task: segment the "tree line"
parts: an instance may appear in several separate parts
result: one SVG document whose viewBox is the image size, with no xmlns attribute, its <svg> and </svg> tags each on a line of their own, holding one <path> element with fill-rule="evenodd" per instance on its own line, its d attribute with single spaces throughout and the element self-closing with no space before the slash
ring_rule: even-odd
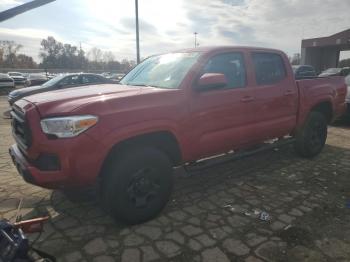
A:
<svg viewBox="0 0 350 262">
<path fill-rule="evenodd" d="M 45 69 L 63 69 L 70 70 L 74 69 L 89 70 L 117 71 L 126 72 L 135 65 L 135 61 L 126 59 L 119 61 L 115 58 L 114 54 L 110 51 L 103 51 L 100 49 L 95 47 L 86 52 L 81 48 L 73 45 L 59 42 L 54 37 L 50 36 L 40 42 L 41 44 L 39 56 L 41 60 L 41 63 L 36 63 L 32 57 L 19 53 L 23 46 L 12 41 L 0 41 L 0 67 L 7 68 L 11 68 L 34 69 L 38 68 Z"/>
<path fill-rule="evenodd" d="M 7 68 L 37 68 L 37 64 L 33 59 L 32 57 L 22 54 L 17 53 L 22 47 L 23 46 L 18 44 L 13 41 L 8 41 L 4 40 L 6 41 L 0 41 L 0 67 Z"/>
<path fill-rule="evenodd" d="M 73 45 L 59 42 L 54 37 L 50 36 L 40 42 L 41 44 L 39 56 L 42 60 L 39 64 L 35 62 L 33 58 L 19 52 L 23 47 L 23 46 L 12 41 L 0 41 L 0 67 L 7 68 L 36 69 L 36 68 L 47 69 L 61 69 L 72 70 L 76 69 L 83 70 L 92 70 L 115 71 L 127 72 L 135 65 L 135 61 L 133 60 L 124 59 L 120 61 L 116 60 L 114 54 L 110 51 L 102 51 L 101 49 L 94 47 L 87 52 L 86 52 L 81 48 Z M 289 59 L 292 65 L 299 65 L 301 62 L 301 55 L 298 52 L 291 57 Z M 350 67 L 350 59 L 344 59 L 339 62 L 339 67 Z"/>
</svg>

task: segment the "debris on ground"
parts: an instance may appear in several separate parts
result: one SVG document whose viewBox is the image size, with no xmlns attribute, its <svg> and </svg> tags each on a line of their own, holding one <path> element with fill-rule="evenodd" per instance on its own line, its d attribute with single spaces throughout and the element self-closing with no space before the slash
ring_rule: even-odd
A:
<svg viewBox="0 0 350 262">
<path fill-rule="evenodd" d="M 263 221 L 267 221 L 271 220 L 271 219 L 270 215 L 266 212 L 261 212 L 260 215 L 259 219 Z"/>
</svg>

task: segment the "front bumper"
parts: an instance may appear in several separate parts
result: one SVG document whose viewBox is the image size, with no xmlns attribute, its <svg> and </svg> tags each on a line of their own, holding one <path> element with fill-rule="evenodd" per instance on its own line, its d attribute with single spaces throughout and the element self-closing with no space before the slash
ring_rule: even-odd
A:
<svg viewBox="0 0 350 262">
<path fill-rule="evenodd" d="M 21 152 L 20 151 L 16 143 L 15 145 L 11 146 L 9 150 L 9 153 L 11 157 L 12 161 L 16 168 L 18 172 L 23 178 L 26 182 L 33 184 L 35 184 L 35 181 L 32 175 L 32 173 L 28 167 L 28 163 Z"/>
<path fill-rule="evenodd" d="M 67 177 L 63 175 L 59 170 L 55 171 L 43 171 L 39 169 L 29 162 L 27 158 L 24 155 L 19 148 L 17 144 L 13 144 L 9 149 L 9 153 L 11 157 L 12 161 L 16 168 L 18 172 L 26 182 L 36 185 L 51 189 L 63 187 L 64 184 L 67 183 Z"/>
<path fill-rule="evenodd" d="M 58 139 L 54 140 L 47 139 L 41 139 L 40 145 L 35 142 L 36 138 L 34 136 L 34 144 L 26 151 L 22 149 L 19 144 L 15 144 L 10 147 L 9 152 L 13 162 L 19 173 L 26 182 L 50 189 L 77 188 L 82 188 L 89 187 L 95 184 L 99 175 L 103 162 L 106 153 L 104 148 L 101 147 L 98 142 L 82 134 L 78 137 L 68 140 L 62 140 Z M 51 160 L 49 156 L 54 156 Z"/>
<path fill-rule="evenodd" d="M 99 141 L 84 133 L 72 138 L 55 139 L 44 134 L 41 128 L 40 123 L 41 117 L 35 105 L 23 99 L 16 102 L 14 106 L 16 113 L 20 108 L 25 114 L 25 125 L 29 127 L 30 131 L 30 140 L 26 139 L 29 134 L 22 123 L 20 126 L 17 119 L 13 119 L 12 129 L 16 144 L 12 146 L 9 150 L 12 159 L 19 172 L 27 182 L 46 188 L 53 189 L 90 187 L 96 183 L 99 174 L 105 158 L 108 153 L 108 148 Z"/>
</svg>

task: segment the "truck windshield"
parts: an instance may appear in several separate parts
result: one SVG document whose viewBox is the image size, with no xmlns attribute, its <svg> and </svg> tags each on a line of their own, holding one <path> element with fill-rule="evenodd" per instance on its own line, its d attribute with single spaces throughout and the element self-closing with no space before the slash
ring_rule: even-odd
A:
<svg viewBox="0 0 350 262">
<path fill-rule="evenodd" d="M 151 57 L 145 60 L 128 73 L 120 82 L 121 84 L 139 86 L 150 86 L 162 88 L 174 89 L 178 88 L 181 82 L 185 76 L 188 71 L 197 60 L 199 56 L 199 52 L 192 52 L 190 53 L 173 53 L 156 56 Z"/>
</svg>

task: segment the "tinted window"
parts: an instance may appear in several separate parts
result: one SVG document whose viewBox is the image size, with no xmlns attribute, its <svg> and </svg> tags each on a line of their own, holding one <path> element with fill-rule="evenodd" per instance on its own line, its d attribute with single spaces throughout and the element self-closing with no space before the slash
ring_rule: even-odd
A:
<svg viewBox="0 0 350 262">
<path fill-rule="evenodd" d="M 283 60 L 281 56 L 277 54 L 269 53 L 253 53 L 253 60 L 255 68 L 256 80 L 257 84 L 260 85 L 272 84 L 276 83 L 280 81 L 286 77 L 286 72 Z"/>
<path fill-rule="evenodd" d="M 82 82 L 83 84 L 94 83 L 98 83 L 102 82 L 101 78 L 98 77 L 94 75 L 83 75 L 82 78 Z"/>
<path fill-rule="evenodd" d="M 243 56 L 239 53 L 226 53 L 215 56 L 208 61 L 204 68 L 204 73 L 221 73 L 225 75 L 227 79 L 228 83 L 227 88 L 235 88 L 244 87 L 246 84 L 246 76 Z"/>
<path fill-rule="evenodd" d="M 75 85 L 76 85 L 80 84 L 79 80 L 79 76 L 77 75 L 73 75 L 75 76 L 69 76 L 65 77 L 61 82 L 58 83 L 62 86 Z"/>
<path fill-rule="evenodd" d="M 316 72 L 314 71 L 313 67 L 309 66 L 301 66 L 297 71 L 295 75 L 296 80 L 297 79 L 300 79 L 305 78 L 312 77 L 316 76 Z"/>
</svg>

